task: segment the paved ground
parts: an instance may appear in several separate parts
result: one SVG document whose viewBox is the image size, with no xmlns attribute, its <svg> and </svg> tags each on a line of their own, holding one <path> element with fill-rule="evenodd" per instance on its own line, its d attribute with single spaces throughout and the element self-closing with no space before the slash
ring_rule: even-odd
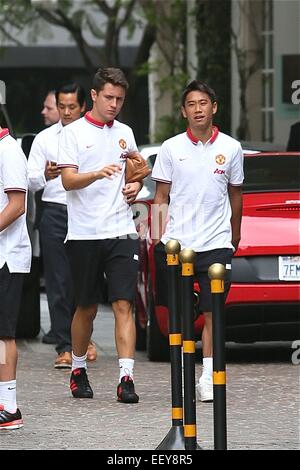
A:
<svg viewBox="0 0 300 470">
<path fill-rule="evenodd" d="M 0 433 L 0 449 L 96 449 L 119 450 L 155 449 L 170 428 L 170 367 L 168 363 L 149 363 L 144 353 L 137 353 L 135 376 L 140 403 L 136 405 L 125 405 L 116 402 L 116 387 L 118 380 L 118 369 L 114 346 L 112 314 L 107 307 L 104 312 L 96 318 L 93 338 L 98 345 L 99 359 L 89 367 L 89 375 L 95 396 L 93 400 L 76 400 L 71 398 L 68 386 L 70 372 L 53 370 L 55 355 L 53 347 L 41 343 L 40 339 L 19 342 L 18 393 L 18 404 L 22 411 L 25 424 L 23 429 Z M 228 348 L 227 389 L 228 449 L 299 449 L 299 366 L 292 365 L 290 361 L 291 350 L 284 344 L 272 349 L 262 349 L 232 346 Z M 213 405 L 208 404 L 197 404 L 197 423 L 198 441 L 203 449 L 213 449 Z M 47 331 L 49 325 L 45 298 L 42 296 L 42 328 Z M 200 375 L 201 365 L 198 360 L 195 374 Z"/>
</svg>

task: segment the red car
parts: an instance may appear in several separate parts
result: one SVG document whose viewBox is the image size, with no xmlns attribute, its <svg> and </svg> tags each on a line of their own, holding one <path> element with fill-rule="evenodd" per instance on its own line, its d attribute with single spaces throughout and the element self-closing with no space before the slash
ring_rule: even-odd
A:
<svg viewBox="0 0 300 470">
<path fill-rule="evenodd" d="M 244 169 L 242 234 L 239 248 L 232 261 L 232 285 L 225 305 L 226 323 L 226 341 L 242 342 L 294 340 L 299 337 L 300 329 L 300 264 L 299 241 L 299 221 L 300 199 L 299 194 L 300 152 L 286 153 L 269 152 L 265 153 L 253 152 L 245 155 Z M 155 268 L 153 256 L 153 245 L 148 231 L 151 224 L 151 207 L 155 186 L 154 182 L 149 179 L 144 183 L 149 196 L 135 203 L 135 210 L 137 225 L 140 232 L 140 265 L 135 310 L 137 333 L 137 349 L 147 349 L 149 360 L 163 360 L 168 358 L 168 309 L 155 304 Z M 197 293 L 200 287 L 195 283 L 195 338 L 200 340 L 204 319 L 197 306 Z M 151 155 L 148 160 L 154 164 L 155 155 Z M 164 289 L 165 285 L 157 288 Z"/>
</svg>

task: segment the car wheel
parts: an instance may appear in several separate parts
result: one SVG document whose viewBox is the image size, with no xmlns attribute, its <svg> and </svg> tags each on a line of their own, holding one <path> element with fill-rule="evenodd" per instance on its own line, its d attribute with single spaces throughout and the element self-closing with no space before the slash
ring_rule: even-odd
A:
<svg viewBox="0 0 300 470">
<path fill-rule="evenodd" d="M 148 292 L 148 314 L 147 337 L 147 354 L 150 361 L 170 361 L 170 356 L 168 338 L 163 335 L 160 330 L 158 324 L 155 314 L 153 292 L 150 285 Z"/>
</svg>

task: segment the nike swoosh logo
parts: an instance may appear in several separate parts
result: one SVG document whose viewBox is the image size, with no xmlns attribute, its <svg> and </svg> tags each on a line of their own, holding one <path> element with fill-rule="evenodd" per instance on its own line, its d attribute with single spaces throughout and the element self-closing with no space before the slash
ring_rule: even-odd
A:
<svg viewBox="0 0 300 470">
<path fill-rule="evenodd" d="M 183 158 L 179 158 L 179 161 L 182 161 L 187 160 L 187 157 Z"/>
<path fill-rule="evenodd" d="M 17 388 L 15 387 L 11 387 L 13 388 L 9 387 L 8 386 L 8 390 L 13 390 Z"/>
<path fill-rule="evenodd" d="M 86 148 L 90 148 L 94 146 L 94 144 L 90 144 L 92 145 L 86 145 Z"/>
</svg>

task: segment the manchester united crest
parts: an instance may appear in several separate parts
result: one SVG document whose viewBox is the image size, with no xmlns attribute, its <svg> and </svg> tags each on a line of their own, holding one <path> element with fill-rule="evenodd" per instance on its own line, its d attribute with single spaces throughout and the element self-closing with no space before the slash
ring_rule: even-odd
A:
<svg viewBox="0 0 300 470">
<path fill-rule="evenodd" d="M 215 160 L 218 165 L 222 165 L 224 164 L 226 160 L 224 155 L 219 154 L 219 156 L 218 154 L 215 158 Z"/>
<path fill-rule="evenodd" d="M 119 142 L 120 147 L 124 150 L 126 149 L 127 145 L 126 141 L 124 139 L 120 139 Z"/>
</svg>

